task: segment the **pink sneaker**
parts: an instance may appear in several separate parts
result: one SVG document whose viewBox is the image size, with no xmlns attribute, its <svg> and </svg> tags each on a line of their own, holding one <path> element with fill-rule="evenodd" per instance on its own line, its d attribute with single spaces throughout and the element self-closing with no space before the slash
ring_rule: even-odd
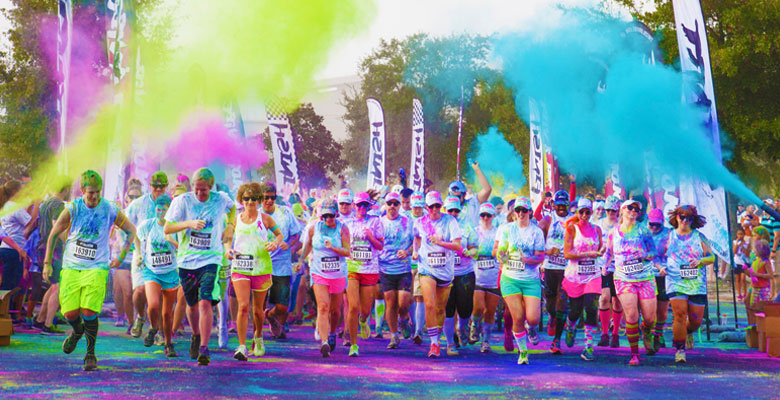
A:
<svg viewBox="0 0 780 400">
<path fill-rule="evenodd" d="M 640 362 L 639 354 L 635 353 L 631 356 L 629 363 L 630 366 L 637 366 L 641 363 Z"/>
</svg>

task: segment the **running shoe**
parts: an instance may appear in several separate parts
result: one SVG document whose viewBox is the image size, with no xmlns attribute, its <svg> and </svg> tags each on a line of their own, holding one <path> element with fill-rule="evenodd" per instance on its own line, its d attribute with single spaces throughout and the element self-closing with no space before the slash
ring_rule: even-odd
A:
<svg viewBox="0 0 780 400">
<path fill-rule="evenodd" d="M 160 332 L 158 331 L 154 338 L 154 345 L 157 346 L 164 346 L 165 341 L 164 340 L 164 335 Z"/>
<path fill-rule="evenodd" d="M 619 336 L 614 334 L 611 336 L 610 345 L 608 345 L 612 348 L 618 348 L 620 344 L 619 341 Z"/>
<path fill-rule="evenodd" d="M 686 350 L 690 350 L 694 349 L 694 338 L 693 334 L 689 333 L 688 333 L 686 338 L 685 347 Z"/>
<path fill-rule="evenodd" d="M 210 360 L 210 353 L 207 347 L 202 345 L 199 349 L 199 353 L 197 357 L 198 365 L 200 365 L 205 366 L 209 364 Z"/>
<path fill-rule="evenodd" d="M 446 354 L 449 356 L 455 356 L 459 355 L 459 353 L 456 347 L 456 346 L 449 344 L 446 348 Z"/>
<path fill-rule="evenodd" d="M 253 352 L 255 356 L 259 357 L 264 355 L 266 351 L 266 349 L 262 337 L 258 337 L 260 338 L 253 338 Z"/>
<path fill-rule="evenodd" d="M 685 352 L 685 350 L 681 349 L 680 349 L 676 351 L 675 356 L 675 363 L 685 363 L 687 362 Z"/>
<path fill-rule="evenodd" d="M 321 341 L 322 338 L 321 337 L 317 328 L 316 324 L 315 322 L 314 329 L 314 339 L 317 341 Z"/>
<path fill-rule="evenodd" d="M 200 335 L 193 335 L 191 339 L 191 342 L 189 352 L 190 357 L 194 360 L 198 358 L 198 353 L 200 341 Z"/>
<path fill-rule="evenodd" d="M 239 345 L 235 352 L 233 356 L 234 359 L 241 361 L 247 361 L 247 350 L 245 345 Z"/>
<path fill-rule="evenodd" d="M 359 348 L 357 344 L 354 344 L 350 346 L 350 349 L 348 355 L 350 357 L 358 357 L 359 355 Z"/>
<path fill-rule="evenodd" d="M 581 354 L 581 358 L 586 361 L 594 361 L 595 359 L 594 354 L 594 350 L 591 348 L 584 348 Z"/>
<path fill-rule="evenodd" d="M 228 324 L 228 332 L 231 333 L 237 333 L 237 326 L 235 321 L 229 321 Z"/>
<path fill-rule="evenodd" d="M 394 334 L 391 338 L 391 340 L 387 347 L 389 349 L 396 349 L 398 348 L 400 343 L 400 339 L 395 335 Z"/>
<path fill-rule="evenodd" d="M 551 315 L 549 319 L 548 318 L 547 332 L 548 336 L 554 336 L 555 334 L 555 317 L 554 319 Z"/>
<path fill-rule="evenodd" d="M 638 366 L 640 363 L 640 358 L 638 353 L 633 353 L 629 361 L 629 365 L 632 366 Z"/>
<path fill-rule="evenodd" d="M 53 325 L 49 327 L 44 326 L 42 330 L 41 329 L 41 334 L 46 335 L 61 335 L 65 333 L 66 332 L 60 329 L 55 325 Z"/>
<path fill-rule="evenodd" d="M 576 327 L 571 329 L 566 329 L 566 335 L 565 342 L 568 348 L 574 347 L 573 346 L 575 341 L 576 335 Z"/>
<path fill-rule="evenodd" d="M 480 348 L 480 352 L 483 353 L 489 353 L 491 350 L 490 344 L 487 342 L 485 342 L 483 341 Z"/>
<path fill-rule="evenodd" d="M 75 349 L 78 342 L 84 334 L 78 334 L 71 332 L 65 339 L 62 346 L 62 349 L 64 353 L 68 354 L 72 353 Z"/>
<path fill-rule="evenodd" d="M 144 322 L 145 322 L 143 317 L 137 317 L 130 331 L 131 335 L 136 338 L 141 338 Z"/>
<path fill-rule="evenodd" d="M 643 343 L 646 350 L 646 354 L 649 356 L 655 354 L 655 349 L 653 341 L 654 336 L 650 328 L 645 327 L 643 323 L 641 328 L 643 339 Z"/>
<path fill-rule="evenodd" d="M 553 340 L 551 344 L 550 351 L 550 353 L 558 355 L 561 355 L 562 353 L 560 346 L 559 340 Z"/>
<path fill-rule="evenodd" d="M 479 341 L 480 336 L 478 324 L 477 325 L 476 321 L 472 320 L 470 326 L 469 340 L 469 344 L 474 344 Z"/>
<path fill-rule="evenodd" d="M 381 331 L 382 330 L 375 332 L 374 338 L 379 339 L 383 339 L 384 337 Z"/>
<path fill-rule="evenodd" d="M 177 357 L 177 354 L 174 348 L 174 347 L 173 343 L 168 343 L 170 344 L 165 345 L 164 355 L 169 358 Z"/>
<path fill-rule="evenodd" d="M 600 340 L 597 345 L 597 346 L 601 347 L 605 347 L 609 346 L 609 335 L 605 334 L 602 334 Z"/>
<path fill-rule="evenodd" d="M 348 338 L 344 338 L 342 343 L 343 347 L 349 347 L 351 346 L 351 342 Z"/>
<path fill-rule="evenodd" d="M 413 332 L 412 327 L 408 318 L 406 319 L 402 319 L 400 322 L 400 329 L 402 333 L 404 339 L 409 339 L 412 335 Z"/>
<path fill-rule="evenodd" d="M 523 351 L 519 351 L 518 359 L 517 364 L 518 362 L 518 365 L 529 365 L 528 352 L 529 351 L 525 350 Z"/>
<path fill-rule="evenodd" d="M 283 340 L 287 339 L 287 336 L 284 330 L 281 333 L 275 337 L 279 340 Z"/>
<path fill-rule="evenodd" d="M 412 339 L 413 343 L 417 345 L 421 345 L 423 342 L 423 341 L 420 335 L 415 335 Z"/>
<path fill-rule="evenodd" d="M 359 320 L 359 325 L 360 331 L 358 336 L 363 339 L 368 339 L 371 333 L 370 330 L 368 323 L 368 320 L 364 321 Z"/>
<path fill-rule="evenodd" d="M 331 350 L 332 352 L 331 346 L 326 342 L 324 342 L 321 344 L 320 351 L 323 358 L 328 358 L 330 355 Z"/>
<path fill-rule="evenodd" d="M 228 344 L 229 340 L 228 331 L 226 324 L 224 325 L 219 325 L 218 328 L 218 348 L 221 349 L 227 349 Z"/>
<path fill-rule="evenodd" d="M 270 312 L 271 309 L 269 309 L 265 311 L 265 318 L 271 328 L 271 332 L 274 337 L 275 338 L 279 336 L 282 332 L 282 327 L 280 323 L 276 320 L 276 318 L 271 315 Z"/>
<path fill-rule="evenodd" d="M 328 337 L 327 342 L 329 346 L 331 352 L 335 350 L 336 346 L 336 339 L 335 335 L 332 335 Z"/>
<path fill-rule="evenodd" d="M 529 339 L 531 344 L 535 346 L 539 344 L 540 343 L 540 339 L 537 331 L 535 328 L 531 328 L 527 330 L 527 334 L 528 338 Z"/>
<path fill-rule="evenodd" d="M 151 328 L 150 328 L 147 333 L 143 340 L 143 345 L 146 347 L 150 347 L 154 344 L 155 336 L 157 333 L 157 329 Z"/>
<path fill-rule="evenodd" d="M 117 327 L 122 327 L 126 326 L 126 322 L 124 318 L 125 317 L 118 317 L 116 321 L 114 326 Z"/>
<path fill-rule="evenodd" d="M 440 355 L 440 345 L 437 343 L 431 343 L 429 352 L 428 353 L 428 357 L 431 358 L 438 358 Z"/>
<path fill-rule="evenodd" d="M 89 354 L 89 353 L 85 355 L 84 362 L 83 370 L 86 371 L 92 371 L 97 370 L 97 360 L 95 355 L 93 354 Z"/>
<path fill-rule="evenodd" d="M 45 329 L 45 324 L 36 320 L 36 321 L 33 322 L 33 328 L 36 329 L 43 331 L 44 327 Z"/>
</svg>

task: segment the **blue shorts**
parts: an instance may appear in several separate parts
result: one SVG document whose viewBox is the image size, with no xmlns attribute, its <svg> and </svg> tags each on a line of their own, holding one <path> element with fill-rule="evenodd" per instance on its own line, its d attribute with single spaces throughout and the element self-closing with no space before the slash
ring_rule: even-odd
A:
<svg viewBox="0 0 780 400">
<path fill-rule="evenodd" d="M 168 290 L 178 288 L 180 285 L 180 279 L 177 271 L 173 270 L 166 273 L 161 274 L 157 274 L 152 271 L 148 268 L 144 268 L 142 271 L 142 275 L 144 282 L 154 282 L 158 284 L 162 287 L 162 290 Z"/>
<path fill-rule="evenodd" d="M 418 276 L 423 277 L 428 277 L 432 279 L 436 282 L 437 287 L 448 287 L 452 285 L 453 280 L 446 281 L 435 277 L 435 276 L 426 273 L 420 272 L 418 270 Z"/>
<path fill-rule="evenodd" d="M 193 270 L 179 269 L 178 273 L 180 278 L 187 305 L 191 307 L 196 305 L 201 300 L 208 300 L 214 305 L 218 304 L 221 298 L 221 288 L 218 284 L 219 273 L 219 266 L 216 264 L 210 264 Z"/>
<path fill-rule="evenodd" d="M 508 277 L 502 274 L 500 281 L 500 289 L 503 297 L 507 297 L 520 294 L 526 297 L 533 297 L 541 299 L 542 295 L 542 291 L 540 282 L 538 279 L 530 280 L 519 280 Z"/>
<path fill-rule="evenodd" d="M 699 306 L 705 306 L 707 302 L 707 295 L 703 294 L 691 295 L 684 294 L 679 292 L 672 292 L 667 295 L 670 300 L 687 300 L 689 304 Z"/>
</svg>

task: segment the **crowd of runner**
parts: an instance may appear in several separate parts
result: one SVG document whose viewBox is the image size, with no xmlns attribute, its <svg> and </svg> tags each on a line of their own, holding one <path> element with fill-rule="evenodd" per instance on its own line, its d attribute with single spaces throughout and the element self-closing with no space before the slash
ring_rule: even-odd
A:
<svg viewBox="0 0 780 400">
<path fill-rule="evenodd" d="M 647 200 L 641 195 L 624 199 L 596 194 L 577 196 L 574 180 L 569 189 L 546 194 L 538 205 L 522 195 L 505 201 L 492 195 L 492 187 L 477 163 L 472 165 L 481 188 L 471 193 L 461 181 L 452 181 L 445 194 L 432 190 L 422 194 L 400 185 L 356 193 L 346 186 L 335 193 L 312 190 L 305 200 L 296 190 L 285 199 L 272 183 L 245 183 L 231 196 L 206 167 L 171 184 L 163 171 L 152 174 L 147 195 L 138 179 L 129 181 L 121 204 L 101 198 L 102 178 L 91 169 L 80 175 L 78 196 L 70 202 L 71 185 L 65 185 L 26 208 L 9 201 L 21 188 L 20 182 L 7 182 L 0 191 L 1 206 L 17 209 L 1 218 L 2 291 L 23 288 L 11 306 L 16 324 L 48 335 L 65 334 L 55 324 L 57 313 L 71 328 L 61 348 L 71 354 L 84 335 L 86 340 L 85 370 L 96 370 L 95 344 L 110 276 L 117 324 L 147 347 L 164 346 L 165 357 L 177 357 L 173 339 L 186 340 L 185 326 L 192 332 L 187 354 L 200 365 L 209 365 L 211 331 L 216 328 L 219 348 L 227 348 L 231 333 L 239 339 L 233 356 L 238 362 L 266 355 L 263 328 L 267 324 L 274 341 L 286 340 L 287 332 L 309 318 L 313 321 L 314 350 L 329 358 L 342 345 L 350 357 L 360 356 L 360 342 L 371 337 L 387 341 L 387 351 L 413 351 L 427 340 L 428 358 L 441 357 L 443 337 L 446 356 L 454 357 L 472 344 L 482 353 L 491 353 L 492 335 L 503 325 L 505 350 L 518 352 L 518 364 L 529 364 L 529 346 L 539 346 L 541 329 L 552 337 L 549 353 L 559 355 L 576 344 L 581 330 L 582 360 L 595 361 L 598 347 L 620 347 L 620 334 L 625 335 L 630 349 L 629 365 L 640 365 L 640 340 L 648 357 L 666 347 L 663 331 L 671 307 L 675 362 L 686 362 L 686 349 L 692 349 L 707 303 L 707 269 L 716 259 L 700 229 L 708 222 L 690 205 L 680 205 L 666 214 L 658 209 L 647 210 Z M 780 236 L 780 222 L 749 207 L 738 216 L 740 227 L 734 242 L 735 282 L 749 312 L 772 300 L 778 291 L 775 264 Z"/>
</svg>

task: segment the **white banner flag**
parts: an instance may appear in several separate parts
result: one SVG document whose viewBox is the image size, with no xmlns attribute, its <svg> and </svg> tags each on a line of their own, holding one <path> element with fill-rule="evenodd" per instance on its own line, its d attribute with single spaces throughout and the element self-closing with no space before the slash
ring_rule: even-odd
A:
<svg viewBox="0 0 780 400">
<path fill-rule="evenodd" d="M 107 0 L 106 7 L 110 17 L 107 21 L 107 31 L 106 35 L 109 67 L 111 68 L 110 77 L 114 87 L 114 103 L 121 106 L 124 101 L 123 90 L 127 82 L 126 76 L 130 70 L 127 60 L 128 44 L 129 35 L 127 21 L 127 14 L 124 0 Z M 122 147 L 115 133 L 108 142 L 106 165 L 104 180 L 103 195 L 107 200 L 122 201 L 126 176 Z M 117 120 L 117 131 L 121 130 L 122 120 Z"/>
<path fill-rule="evenodd" d="M 681 66 L 683 72 L 685 101 L 705 107 L 702 120 L 706 133 L 711 141 L 712 150 L 718 159 L 722 157 L 716 106 L 705 24 L 699 0 L 674 0 L 673 3 Z M 700 230 L 709 240 L 714 252 L 723 259 L 729 259 L 729 235 L 727 229 L 727 214 L 725 204 L 725 191 L 721 188 L 712 189 L 709 184 L 694 178 L 687 182 L 681 182 L 680 191 L 681 204 L 695 204 L 699 213 L 707 218 L 707 225 Z"/>
<path fill-rule="evenodd" d="M 369 143 L 370 151 L 368 162 L 366 185 L 368 189 L 380 190 L 385 182 L 385 127 L 383 110 L 380 102 L 373 98 L 368 98 L 367 103 L 370 128 L 370 139 Z"/>
<path fill-rule="evenodd" d="M 58 19 L 57 56 L 58 87 L 57 108 L 59 116 L 59 149 L 61 156 L 61 163 L 59 167 L 59 173 L 68 174 L 66 146 L 68 99 L 72 41 L 72 4 L 70 0 L 59 0 L 58 5 Z"/>
<path fill-rule="evenodd" d="M 287 114 L 280 110 L 274 110 L 272 106 L 267 105 L 266 108 L 274 159 L 276 184 L 279 193 L 290 193 L 295 183 L 299 178 L 297 166 L 297 160 L 294 145 L 291 126 Z"/>
<path fill-rule="evenodd" d="M 535 208 L 542 201 L 544 192 L 544 165 L 540 113 L 539 109 L 534 99 L 529 99 L 530 122 L 529 177 L 529 185 L 530 199 Z"/>
<path fill-rule="evenodd" d="M 424 169 L 425 165 L 424 160 L 424 150 L 425 146 L 424 133 L 424 118 L 422 105 L 419 99 L 413 98 L 412 141 L 412 146 L 410 175 L 411 179 L 410 189 L 419 192 L 423 192 L 425 184 Z"/>
</svg>

